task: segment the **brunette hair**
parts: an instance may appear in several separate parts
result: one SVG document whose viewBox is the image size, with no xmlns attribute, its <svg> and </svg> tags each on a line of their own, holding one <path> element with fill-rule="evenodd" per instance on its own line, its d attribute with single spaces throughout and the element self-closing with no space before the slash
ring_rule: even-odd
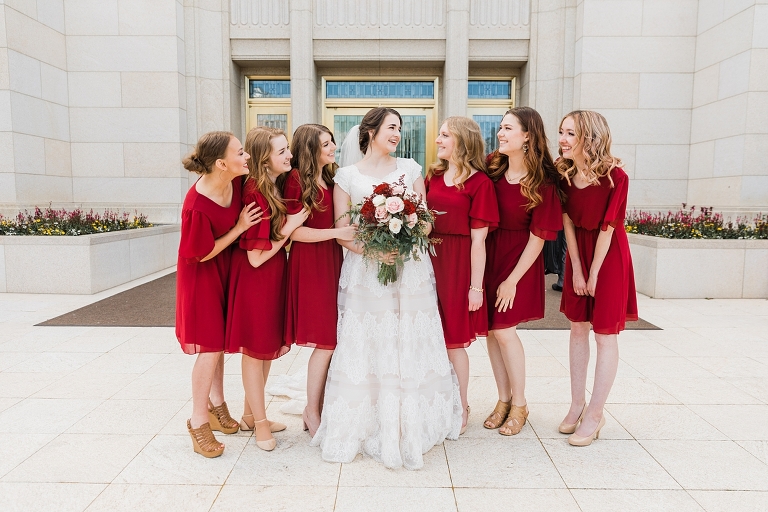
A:
<svg viewBox="0 0 768 512">
<path fill-rule="evenodd" d="M 560 123 L 560 130 L 564 120 L 569 117 L 573 119 L 575 127 L 575 133 L 582 158 L 586 166 L 586 171 L 583 176 L 591 186 L 599 184 L 600 178 L 607 176 L 610 182 L 610 187 L 614 186 L 610 171 L 615 167 L 621 167 L 622 161 L 611 154 L 611 135 L 606 119 L 597 112 L 585 110 L 577 110 L 566 115 Z M 571 184 L 571 178 L 577 173 L 575 162 L 562 156 L 562 150 L 559 150 L 561 158 L 556 163 L 557 172 Z"/>
<path fill-rule="evenodd" d="M 444 122 L 455 141 L 453 152 L 450 158 L 457 167 L 457 174 L 453 182 L 459 181 L 456 185 L 459 189 L 463 188 L 463 184 L 470 176 L 473 169 L 478 171 L 485 172 L 485 148 L 481 130 L 478 124 L 470 118 L 459 116 L 453 116 L 447 118 Z M 438 162 L 431 164 L 427 172 L 427 178 L 437 175 L 441 175 L 449 168 L 449 161 L 441 158 Z"/>
<path fill-rule="evenodd" d="M 324 206 L 321 206 L 322 192 L 316 181 L 320 176 L 329 188 L 333 185 L 333 178 L 338 165 L 334 162 L 321 167 L 318 163 L 321 147 L 320 138 L 323 132 L 329 134 L 333 143 L 335 142 L 332 132 L 325 125 L 315 124 L 305 124 L 298 127 L 294 133 L 292 141 L 293 153 L 290 165 L 298 171 L 301 188 L 301 202 L 308 211 L 324 211 Z"/>
<path fill-rule="evenodd" d="M 396 115 L 400 121 L 402 128 L 402 117 L 397 111 L 391 108 L 383 107 L 377 107 L 368 111 L 360 122 L 359 129 L 359 146 L 360 150 L 364 155 L 367 151 L 371 141 L 371 136 L 368 131 L 373 131 L 373 138 L 377 135 L 387 115 L 392 114 Z"/>
<path fill-rule="evenodd" d="M 555 186 L 560 200 L 563 202 L 565 198 L 563 193 L 559 186 L 559 175 L 548 147 L 548 142 L 541 117 L 535 109 L 528 107 L 516 107 L 505 112 L 504 116 L 511 115 L 518 120 L 523 130 L 528 136 L 528 149 L 525 153 L 523 161 L 526 169 L 526 175 L 520 179 L 521 192 L 528 200 L 525 210 L 529 211 L 543 202 L 539 187 L 547 183 Z M 494 182 L 503 177 L 509 166 L 508 156 L 496 150 L 491 156 L 488 166 L 488 174 Z"/>
<path fill-rule="evenodd" d="M 276 241 L 284 239 L 280 232 L 287 214 L 287 209 L 280 195 L 278 184 L 272 182 L 269 176 L 268 165 L 273 150 L 271 142 L 274 138 L 285 135 L 284 130 L 260 126 L 250 130 L 246 136 L 245 149 L 251 156 L 249 167 L 249 173 L 246 180 L 253 180 L 256 188 L 266 199 L 271 210 L 270 220 L 270 239 Z"/>
<path fill-rule="evenodd" d="M 201 136 L 192 152 L 182 160 L 183 167 L 190 171 L 202 175 L 211 173 L 217 160 L 225 157 L 227 148 L 234 134 L 226 131 L 212 131 Z"/>
</svg>

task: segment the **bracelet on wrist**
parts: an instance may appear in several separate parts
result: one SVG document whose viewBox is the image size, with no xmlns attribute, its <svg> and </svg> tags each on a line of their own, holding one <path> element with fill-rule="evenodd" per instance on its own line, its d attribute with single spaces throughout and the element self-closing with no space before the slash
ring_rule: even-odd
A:
<svg viewBox="0 0 768 512">
<path fill-rule="evenodd" d="M 475 286 L 470 285 L 469 288 L 472 292 L 473 291 L 480 293 L 483 293 L 483 288 L 473 287 Z"/>
</svg>

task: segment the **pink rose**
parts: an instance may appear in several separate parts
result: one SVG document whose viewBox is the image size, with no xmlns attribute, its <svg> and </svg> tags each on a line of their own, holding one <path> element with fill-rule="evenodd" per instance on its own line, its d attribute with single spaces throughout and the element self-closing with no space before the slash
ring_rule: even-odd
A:
<svg viewBox="0 0 768 512">
<path fill-rule="evenodd" d="M 394 185 L 391 190 L 394 195 L 400 195 L 404 194 L 405 190 L 405 188 L 399 185 Z"/>
<path fill-rule="evenodd" d="M 381 220 L 385 219 L 388 215 L 387 208 L 384 204 L 380 206 L 376 207 L 375 214 L 375 218 L 379 220 Z"/>
<path fill-rule="evenodd" d="M 390 197 L 386 199 L 386 210 L 390 213 L 394 214 L 402 211 L 404 207 L 404 203 L 402 199 L 398 197 Z"/>
<path fill-rule="evenodd" d="M 418 216 L 416 213 L 412 213 L 407 216 L 407 224 L 408 228 L 413 228 L 416 224 L 418 221 Z"/>
</svg>

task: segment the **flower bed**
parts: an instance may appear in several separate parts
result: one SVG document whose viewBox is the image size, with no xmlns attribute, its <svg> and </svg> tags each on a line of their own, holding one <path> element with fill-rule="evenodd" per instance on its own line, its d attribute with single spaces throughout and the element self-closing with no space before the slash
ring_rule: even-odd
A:
<svg viewBox="0 0 768 512">
<path fill-rule="evenodd" d="M 698 215 L 693 207 L 687 210 L 683 204 L 683 209 L 677 213 L 653 214 L 645 212 L 633 212 L 627 217 L 625 227 L 629 239 L 635 273 L 637 292 L 656 298 L 768 298 L 768 217 L 759 214 L 751 223 L 741 218 L 729 223 L 709 208 L 702 208 Z"/>
<path fill-rule="evenodd" d="M 176 262 L 180 231 L 180 225 L 153 226 L 141 215 L 131 219 L 126 215 L 108 212 L 103 215 L 90 213 L 57 211 L 50 209 L 44 210 L 36 209 L 35 214 L 20 214 L 14 221 L 0 218 L 0 245 L 0 292 L 84 294 L 92 294 L 173 266 Z"/>
</svg>

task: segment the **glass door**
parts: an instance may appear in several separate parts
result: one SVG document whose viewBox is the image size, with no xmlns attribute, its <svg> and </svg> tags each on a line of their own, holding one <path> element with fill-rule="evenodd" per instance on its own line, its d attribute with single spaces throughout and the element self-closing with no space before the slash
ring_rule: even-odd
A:
<svg viewBox="0 0 768 512">
<path fill-rule="evenodd" d="M 503 115 L 507 109 L 482 107 L 470 107 L 467 112 L 471 118 L 478 123 L 485 145 L 485 152 L 488 154 L 498 149 L 498 141 L 497 136 Z"/>
<path fill-rule="evenodd" d="M 401 115 L 403 122 L 400 144 L 393 156 L 413 159 L 422 166 L 422 172 L 425 173 L 427 168 L 436 158 L 435 138 L 433 117 L 435 109 L 429 108 L 400 108 L 394 107 Z M 359 123 L 369 108 L 327 108 L 325 112 L 324 124 L 333 131 L 338 148 L 336 153 L 338 158 L 342 142 L 351 128 Z"/>
</svg>

